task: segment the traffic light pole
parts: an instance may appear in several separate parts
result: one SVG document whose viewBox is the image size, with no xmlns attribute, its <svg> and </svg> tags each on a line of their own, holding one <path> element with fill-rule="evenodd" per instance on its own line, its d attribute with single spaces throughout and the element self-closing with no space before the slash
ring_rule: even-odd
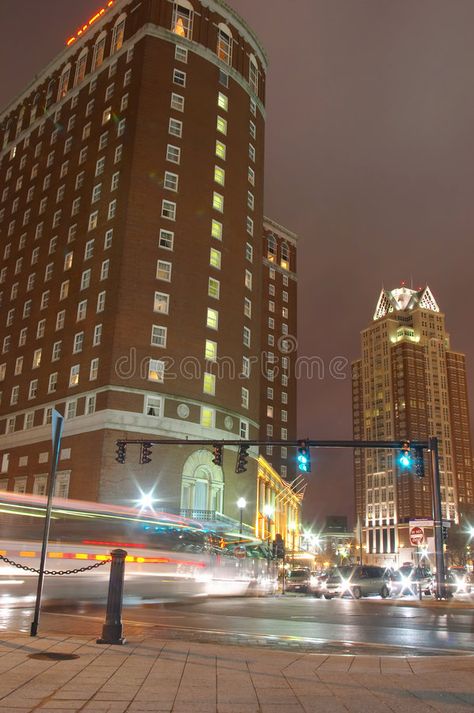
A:
<svg viewBox="0 0 474 713">
<path fill-rule="evenodd" d="M 429 451 L 431 460 L 432 488 L 433 494 L 432 498 L 435 545 L 437 598 L 442 598 L 445 594 L 445 569 L 442 530 L 442 517 L 439 460 L 438 441 L 437 437 L 430 437 L 428 441 L 409 441 L 405 439 L 385 441 L 339 440 L 314 440 L 308 439 L 291 441 L 287 440 L 265 440 L 167 439 L 120 439 L 116 440 L 118 461 L 124 464 L 127 445 L 139 445 L 146 444 L 149 448 L 153 445 L 165 445 L 212 446 L 213 448 L 236 447 L 240 453 L 242 448 L 259 447 L 267 446 L 294 447 L 298 448 L 304 442 L 306 448 L 340 448 L 365 449 L 404 450 L 405 445 L 414 450 L 421 452 L 425 450 Z M 235 472 L 244 472 L 244 466 Z"/>
<path fill-rule="evenodd" d="M 433 515 L 435 550 L 436 566 L 436 599 L 442 599 L 445 594 L 445 568 L 442 529 L 442 512 L 439 463 L 439 458 L 438 441 L 437 437 L 429 437 L 429 447 L 431 462 Z"/>
</svg>

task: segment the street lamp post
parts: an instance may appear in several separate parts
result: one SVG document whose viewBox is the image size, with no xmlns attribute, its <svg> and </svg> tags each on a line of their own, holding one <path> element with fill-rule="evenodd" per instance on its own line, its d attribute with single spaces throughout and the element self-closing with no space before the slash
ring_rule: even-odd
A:
<svg viewBox="0 0 474 713">
<path fill-rule="evenodd" d="M 243 528 L 243 511 L 245 508 L 247 503 L 246 502 L 245 498 L 242 497 L 238 499 L 237 504 L 238 509 L 239 507 L 240 515 L 240 530 L 239 528 L 240 536 L 240 540 L 242 540 Z"/>
<path fill-rule="evenodd" d="M 274 511 L 273 507 L 269 504 L 264 506 L 263 513 L 267 523 L 268 536 L 267 545 L 267 569 L 269 570 L 270 566 L 271 552 L 271 522 Z"/>
</svg>

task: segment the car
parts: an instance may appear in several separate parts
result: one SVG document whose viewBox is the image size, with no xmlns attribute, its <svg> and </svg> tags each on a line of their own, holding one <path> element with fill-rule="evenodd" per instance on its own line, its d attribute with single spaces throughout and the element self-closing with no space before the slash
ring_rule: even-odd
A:
<svg viewBox="0 0 474 713">
<path fill-rule="evenodd" d="M 302 592 L 307 593 L 310 591 L 311 583 L 311 571 L 307 568 L 298 568 L 290 571 L 286 577 L 285 588 L 287 592 Z"/>
<path fill-rule="evenodd" d="M 390 594 L 389 583 L 389 579 L 385 569 L 377 566 L 361 565 L 357 566 L 343 566 L 339 567 L 328 577 L 324 594 L 326 599 L 331 599 L 337 596 L 340 597 L 349 595 L 356 599 L 372 594 L 378 594 L 383 598 L 387 598 Z"/>
<path fill-rule="evenodd" d="M 329 576 L 329 572 L 311 572 L 310 583 L 310 592 L 317 598 L 321 598 L 325 591 L 326 583 Z"/>
<path fill-rule="evenodd" d="M 398 569 L 401 579 L 401 589 L 399 594 L 403 595 L 406 594 L 419 595 L 420 589 L 423 595 L 431 595 L 432 591 L 432 584 L 433 576 L 429 568 L 422 566 L 415 566 L 412 564 L 404 564 Z"/>
<path fill-rule="evenodd" d="M 450 567 L 446 573 L 444 589 L 443 595 L 447 598 L 451 598 L 456 594 L 470 594 L 471 590 L 471 584 L 469 574 L 465 568 L 459 567 Z M 433 576 L 431 584 L 431 594 L 436 597 L 437 591 L 436 577 Z"/>
</svg>

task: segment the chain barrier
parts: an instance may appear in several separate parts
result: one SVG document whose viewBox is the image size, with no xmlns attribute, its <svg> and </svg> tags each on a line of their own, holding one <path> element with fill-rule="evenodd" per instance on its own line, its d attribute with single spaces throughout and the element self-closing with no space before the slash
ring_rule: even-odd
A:
<svg viewBox="0 0 474 713">
<path fill-rule="evenodd" d="M 89 571 L 111 562 L 111 558 L 104 559 L 106 560 L 99 561 L 91 565 L 69 570 L 45 570 L 44 575 L 69 575 Z M 0 560 L 21 570 L 33 572 L 39 574 L 39 569 L 18 563 L 0 554 Z"/>
</svg>

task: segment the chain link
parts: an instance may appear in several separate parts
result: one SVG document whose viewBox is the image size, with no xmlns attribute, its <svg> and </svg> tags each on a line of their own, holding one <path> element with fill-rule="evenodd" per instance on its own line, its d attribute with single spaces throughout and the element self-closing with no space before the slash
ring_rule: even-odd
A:
<svg viewBox="0 0 474 713">
<path fill-rule="evenodd" d="M 69 575 L 89 571 L 109 563 L 112 559 L 110 558 L 96 562 L 94 564 L 71 570 L 44 570 L 44 575 Z M 0 560 L 19 569 L 36 573 L 39 573 L 39 569 L 18 563 L 0 554 Z"/>
</svg>

